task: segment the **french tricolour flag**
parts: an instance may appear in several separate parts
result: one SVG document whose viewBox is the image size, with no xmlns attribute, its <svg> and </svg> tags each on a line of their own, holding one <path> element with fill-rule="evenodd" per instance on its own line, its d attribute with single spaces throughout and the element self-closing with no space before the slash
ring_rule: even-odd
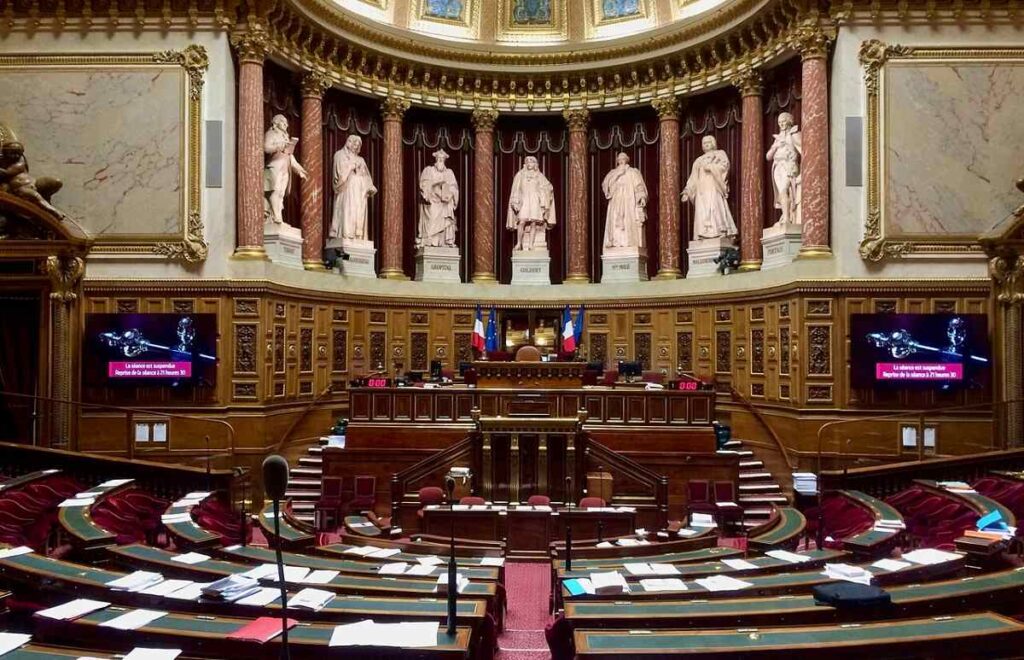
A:
<svg viewBox="0 0 1024 660">
<path fill-rule="evenodd" d="M 562 352 L 573 352 L 576 348 L 576 339 L 573 322 L 570 310 L 567 304 L 563 312 L 562 329 Z"/>
<path fill-rule="evenodd" d="M 485 348 L 485 339 L 484 328 L 481 309 L 479 305 L 476 306 L 476 315 L 471 342 L 473 348 L 482 353 Z"/>
</svg>

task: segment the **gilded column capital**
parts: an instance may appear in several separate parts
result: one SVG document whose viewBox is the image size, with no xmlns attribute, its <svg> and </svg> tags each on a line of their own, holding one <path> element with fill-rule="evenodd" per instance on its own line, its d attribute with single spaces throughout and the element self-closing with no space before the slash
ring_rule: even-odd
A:
<svg viewBox="0 0 1024 660">
<path fill-rule="evenodd" d="M 563 116 L 570 131 L 583 131 L 587 129 L 590 119 L 590 111 L 584 108 L 564 110 Z"/>
<path fill-rule="evenodd" d="M 77 297 L 77 287 L 84 273 L 85 265 L 83 258 L 73 256 L 48 256 L 45 265 L 45 271 L 50 280 L 52 290 L 49 297 L 55 301 L 65 303 L 73 302 Z"/>
<path fill-rule="evenodd" d="M 827 56 L 829 45 L 834 38 L 834 31 L 813 22 L 806 22 L 796 28 L 791 38 L 792 47 L 799 52 L 803 60 L 814 59 L 823 59 Z"/>
<path fill-rule="evenodd" d="M 739 90 L 742 96 L 761 96 L 763 93 L 763 77 L 761 71 L 756 68 L 746 67 L 739 71 L 731 78 L 730 83 Z"/>
<path fill-rule="evenodd" d="M 471 117 L 471 121 L 474 127 L 478 131 L 493 131 L 494 127 L 499 116 L 499 114 L 496 110 L 484 108 L 480 108 L 473 111 Z"/>
<path fill-rule="evenodd" d="M 989 259 L 989 273 L 995 283 L 996 297 L 1000 303 L 1011 306 L 1016 306 L 1024 304 L 1024 256 L 1008 250 Z"/>
<path fill-rule="evenodd" d="M 673 96 L 656 98 L 651 103 L 660 120 L 673 119 L 678 119 L 681 108 L 681 105 L 677 97 Z"/>
<path fill-rule="evenodd" d="M 327 74 L 321 71 L 308 71 L 304 73 L 301 82 L 301 93 L 303 98 L 314 98 L 318 99 L 322 98 L 325 92 L 332 87 L 333 81 Z"/>
<path fill-rule="evenodd" d="M 230 35 L 229 42 L 238 55 L 239 62 L 255 62 L 262 65 L 270 47 L 270 39 L 264 27 L 260 25 L 251 25 L 244 31 L 236 32 Z"/>
<path fill-rule="evenodd" d="M 401 121 L 405 113 L 410 107 L 410 102 L 400 97 L 388 96 L 381 104 L 381 110 L 384 121 Z"/>
</svg>

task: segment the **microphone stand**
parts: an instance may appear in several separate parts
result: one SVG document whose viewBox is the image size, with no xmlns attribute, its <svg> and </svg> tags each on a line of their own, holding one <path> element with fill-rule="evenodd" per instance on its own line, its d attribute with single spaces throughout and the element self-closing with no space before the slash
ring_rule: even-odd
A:
<svg viewBox="0 0 1024 660">
<path fill-rule="evenodd" d="M 571 523 L 567 523 L 566 528 L 566 541 L 565 546 L 566 556 L 565 567 L 567 572 L 572 570 L 572 532 Z"/>
<path fill-rule="evenodd" d="M 284 566 L 282 552 L 282 540 L 280 534 L 280 500 L 276 498 L 273 501 L 275 544 L 275 552 L 280 590 L 281 606 L 281 638 L 282 644 L 280 657 L 284 660 L 290 660 L 288 637 L 287 612 L 287 592 L 284 575 Z"/>
<path fill-rule="evenodd" d="M 447 635 L 454 637 L 457 631 L 457 594 L 458 588 L 455 543 L 455 516 L 451 514 L 450 551 L 447 578 Z M 455 483 L 453 477 L 446 477 L 445 482 L 449 504 L 454 512 L 452 499 Z"/>
</svg>

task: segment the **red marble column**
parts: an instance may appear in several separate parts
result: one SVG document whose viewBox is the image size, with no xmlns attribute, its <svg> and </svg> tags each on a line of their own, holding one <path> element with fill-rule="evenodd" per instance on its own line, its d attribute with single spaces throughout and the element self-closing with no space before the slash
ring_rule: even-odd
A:
<svg viewBox="0 0 1024 660">
<path fill-rule="evenodd" d="M 762 126 L 763 104 L 763 87 L 761 73 L 755 69 L 746 69 L 733 79 L 733 84 L 740 90 L 742 97 L 742 127 L 740 243 L 741 255 L 740 271 L 760 270 L 762 262 L 762 246 L 761 241 L 764 224 L 763 200 L 765 187 L 763 162 L 764 146 Z"/>
<path fill-rule="evenodd" d="M 660 159 L 659 182 L 659 269 L 655 279 L 678 279 L 682 274 L 679 261 L 681 243 L 680 220 L 680 136 L 679 101 L 674 97 L 655 99 L 652 104 L 659 117 L 660 130 L 659 137 L 659 155 Z"/>
<path fill-rule="evenodd" d="M 494 126 L 499 114 L 495 110 L 479 109 L 473 112 L 472 117 L 475 133 L 475 148 L 473 154 L 474 184 L 473 217 L 473 264 L 472 283 L 493 283 L 497 281 L 494 263 L 495 259 L 494 171 Z"/>
<path fill-rule="evenodd" d="M 379 243 L 382 250 L 382 278 L 404 280 L 410 278 L 404 273 L 402 259 L 404 248 L 403 225 L 403 179 L 402 156 L 402 119 L 410 104 L 406 100 L 389 96 L 382 104 L 383 128 L 383 164 L 382 187 L 383 232 Z"/>
<path fill-rule="evenodd" d="M 563 112 L 569 130 L 569 160 L 567 232 L 568 266 L 565 283 L 589 283 L 588 248 L 589 218 L 587 198 L 588 193 L 587 170 L 587 130 L 591 113 L 585 109 L 574 109 Z"/>
<path fill-rule="evenodd" d="M 237 142 L 237 185 L 236 202 L 237 230 L 235 259 L 267 259 L 263 243 L 264 216 L 263 179 L 264 158 L 263 149 L 263 64 L 268 45 L 266 33 L 261 30 L 251 30 L 234 35 L 231 40 L 237 54 L 239 65 L 238 81 Z"/>
<path fill-rule="evenodd" d="M 322 96 L 331 85 L 331 79 L 319 72 L 307 72 L 302 81 L 302 117 L 300 146 L 301 162 L 307 173 L 307 178 L 300 183 L 301 211 L 301 227 L 303 238 L 303 265 L 308 270 L 325 270 L 323 262 L 323 192 L 324 188 L 322 130 Z"/>
<path fill-rule="evenodd" d="M 814 258 L 831 256 L 829 241 L 830 192 L 829 161 L 829 125 L 827 55 L 829 39 L 820 28 L 805 28 L 798 34 L 797 43 L 802 59 L 802 97 L 801 116 L 802 144 L 801 173 L 803 238 L 802 245 L 798 258 Z"/>
</svg>

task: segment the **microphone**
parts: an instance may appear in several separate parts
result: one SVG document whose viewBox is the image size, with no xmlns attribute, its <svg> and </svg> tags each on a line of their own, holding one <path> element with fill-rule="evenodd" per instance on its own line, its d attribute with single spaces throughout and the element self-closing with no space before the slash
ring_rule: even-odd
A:
<svg viewBox="0 0 1024 660">
<path fill-rule="evenodd" d="M 572 508 L 573 504 L 572 483 L 572 476 L 565 476 L 565 497 L 566 503 L 569 508 Z"/>
<path fill-rule="evenodd" d="M 290 660 L 288 637 L 287 608 L 287 591 L 284 576 L 284 566 L 282 554 L 282 542 L 280 534 L 280 502 L 284 497 L 289 477 L 289 466 L 285 458 L 279 455 L 269 455 L 262 464 L 262 470 L 265 494 L 273 501 L 275 552 L 278 577 L 280 589 L 281 609 L 281 659 Z"/>
<path fill-rule="evenodd" d="M 444 481 L 446 491 L 449 505 L 454 503 L 452 498 L 455 486 L 455 480 L 452 476 L 447 476 Z"/>
</svg>

